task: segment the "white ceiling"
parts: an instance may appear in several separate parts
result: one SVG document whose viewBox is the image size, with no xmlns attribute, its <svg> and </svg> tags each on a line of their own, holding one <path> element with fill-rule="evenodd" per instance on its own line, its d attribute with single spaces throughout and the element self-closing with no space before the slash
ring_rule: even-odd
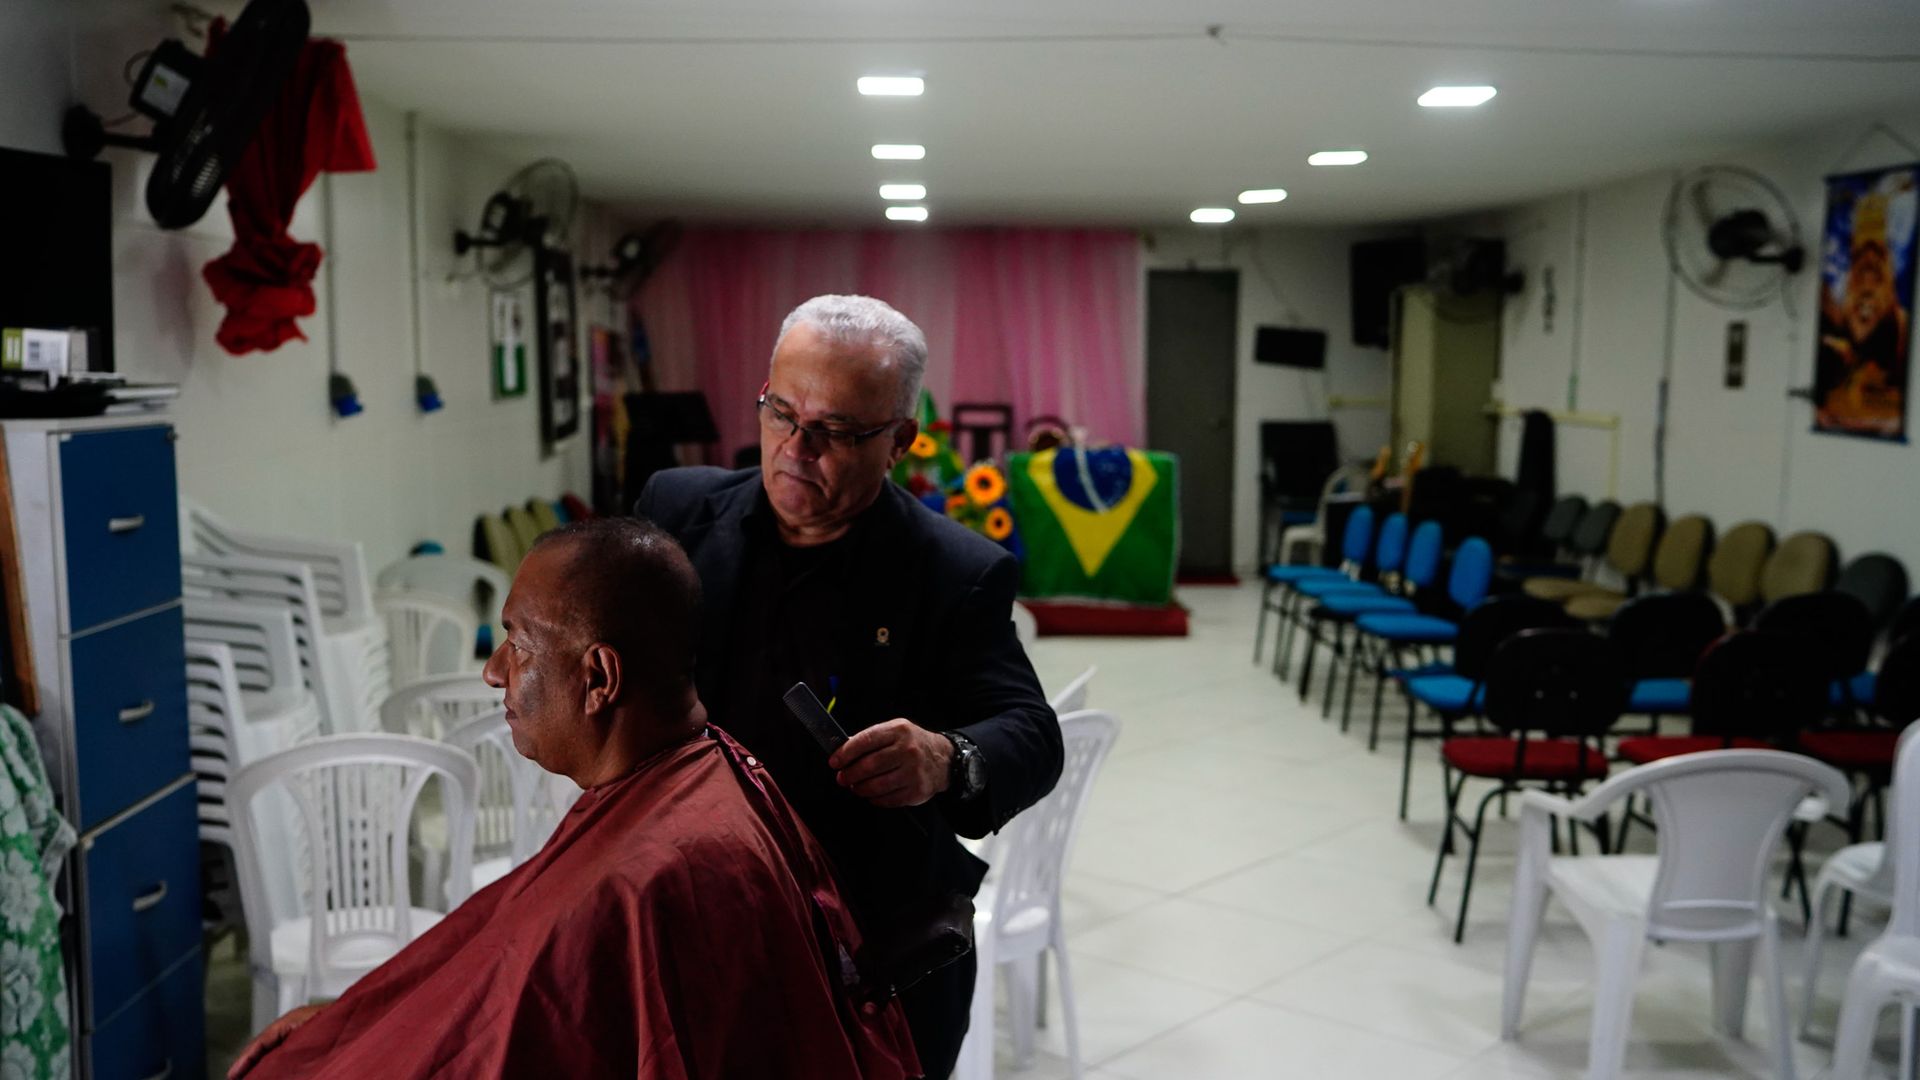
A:
<svg viewBox="0 0 1920 1080">
<path fill-rule="evenodd" d="M 1281 205 L 1240 208 L 1240 223 L 1354 223 L 1412 219 L 1487 207 L 1711 155 L 1722 148 L 1868 116 L 1920 118 L 1920 4 L 1909 0 L 1399 0 L 997 0 L 711 0 L 648 4 L 631 0 L 312 0 L 316 32 L 345 38 L 362 91 L 519 156 L 560 155 L 575 165 L 589 194 L 641 214 L 761 221 L 881 223 L 880 181 L 925 182 L 934 224 L 1101 223 L 1141 226 L 1183 222 L 1192 207 L 1229 204 L 1242 188 L 1285 186 L 1292 196 Z M 1501 94 L 1479 110 L 1420 110 L 1413 99 L 1432 84 L 1494 83 Z M 928 92 L 920 99 L 862 99 L 853 82 L 862 73 L 924 73 Z M 1309 169 L 1311 150 L 1364 147 L 1373 159 L 1357 169 Z M 866 150 L 874 142 L 924 142 L 924 163 L 876 163 Z"/>
</svg>

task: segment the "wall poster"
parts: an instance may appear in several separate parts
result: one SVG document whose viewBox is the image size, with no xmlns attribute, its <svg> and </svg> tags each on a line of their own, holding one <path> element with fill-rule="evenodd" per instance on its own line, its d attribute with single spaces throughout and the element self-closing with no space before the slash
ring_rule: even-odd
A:
<svg viewBox="0 0 1920 1080">
<path fill-rule="evenodd" d="M 1920 185 L 1920 163 L 1873 171 L 1829 177 L 1822 257 L 1814 394 L 1814 430 L 1904 442 L 1913 304 L 1915 299 L 1916 187 Z"/>
</svg>

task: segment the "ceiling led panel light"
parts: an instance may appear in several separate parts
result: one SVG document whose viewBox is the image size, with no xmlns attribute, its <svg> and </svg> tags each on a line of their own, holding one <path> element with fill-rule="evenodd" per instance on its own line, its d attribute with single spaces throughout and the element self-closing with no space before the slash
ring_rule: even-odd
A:
<svg viewBox="0 0 1920 1080">
<path fill-rule="evenodd" d="M 924 81 L 920 77 L 902 76 L 864 76 L 857 80 L 858 93 L 867 96 L 921 96 L 924 91 Z"/>
<path fill-rule="evenodd" d="M 914 201 L 923 200 L 926 196 L 926 189 L 924 185 L 908 183 L 889 183 L 880 185 L 879 192 L 881 198 L 887 200 Z"/>
<path fill-rule="evenodd" d="M 1421 106 L 1431 108 L 1463 108 L 1479 106 L 1492 99 L 1497 93 L 1496 87 L 1484 86 L 1436 86 L 1420 96 L 1416 102 Z"/>
<path fill-rule="evenodd" d="M 1235 216 L 1235 212 L 1227 208 L 1200 208 L 1192 211 L 1190 215 L 1190 221 L 1197 224 L 1222 224 L 1232 221 Z"/>
<path fill-rule="evenodd" d="M 917 144 L 877 144 L 871 147 L 872 158 L 883 160 L 906 160 L 915 161 L 925 159 L 925 147 Z"/>
<path fill-rule="evenodd" d="M 927 220 L 928 214 L 927 208 L 922 206 L 894 206 L 886 208 L 886 218 L 894 221 L 923 222 Z"/>
<path fill-rule="evenodd" d="M 1313 153 L 1308 160 L 1309 165 L 1317 167 L 1350 166 L 1363 163 L 1369 158 L 1365 150 L 1330 150 Z"/>
</svg>

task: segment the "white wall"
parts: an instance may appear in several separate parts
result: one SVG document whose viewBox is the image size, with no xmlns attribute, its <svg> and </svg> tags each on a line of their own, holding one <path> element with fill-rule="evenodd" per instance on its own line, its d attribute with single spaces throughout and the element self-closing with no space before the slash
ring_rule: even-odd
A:
<svg viewBox="0 0 1920 1080">
<path fill-rule="evenodd" d="M 473 280 L 448 282 L 456 267 L 449 240 L 455 227 L 472 225 L 487 194 L 518 165 L 426 125 L 421 130 L 419 160 L 422 341 L 425 371 L 436 379 L 447 406 L 427 416 L 414 406 L 405 123 L 399 107 L 362 98 L 379 168 L 371 173 L 323 177 L 301 202 L 291 231 L 297 239 L 323 241 L 322 184 L 332 183 L 333 239 L 327 251 L 336 291 L 328 295 L 325 269 L 315 282 L 319 310 L 300 322 L 308 337 L 266 354 L 229 355 L 213 341 L 222 313 L 200 276 L 200 267 L 229 248 L 232 237 L 223 199 L 192 229 L 166 233 L 152 224 L 141 200 L 149 156 L 113 150 L 116 350 L 120 369 L 138 379 L 179 382 L 183 392 L 175 407 L 182 491 L 245 529 L 363 541 L 375 569 L 426 537 L 465 552 L 474 515 L 534 496 L 589 491 L 587 431 L 550 456 L 542 453 L 535 388 L 518 400 L 492 401 L 485 286 Z M 0 143 L 56 151 L 58 115 L 69 99 L 68 55 L 79 98 L 109 116 L 124 110 L 123 58 L 177 30 L 161 5 L 120 5 L 76 28 L 70 54 L 57 0 L 36 0 L 0 14 L 0 62 L 7 92 L 0 96 Z M 334 419 L 327 398 L 329 324 L 337 325 L 339 365 L 355 383 L 367 411 L 346 421 Z M 582 257 L 599 260 L 608 226 L 595 216 Z M 593 310 L 582 294 L 581 321 Z"/>
<path fill-rule="evenodd" d="M 1389 359 L 1385 350 L 1354 345 L 1351 339 L 1348 256 L 1351 243 L 1379 235 L 1379 231 L 1268 228 L 1253 230 L 1185 229 L 1154 230 L 1144 238 L 1146 269 L 1234 269 L 1241 273 L 1236 353 L 1238 357 L 1234 460 L 1233 564 L 1245 571 L 1257 561 L 1259 424 L 1268 420 L 1334 420 L 1343 459 L 1369 458 L 1389 437 L 1388 413 L 1381 407 L 1328 408 L 1329 396 L 1386 399 L 1390 389 Z M 1253 362 L 1255 327 L 1264 324 L 1326 330 L 1328 341 L 1326 369 L 1318 372 Z M 1154 388 L 1148 387 L 1149 410 Z"/>
<path fill-rule="evenodd" d="M 1810 404 L 1785 395 L 1812 382 L 1820 236 L 1825 197 L 1824 175 L 1910 161 L 1915 155 L 1880 135 L 1861 141 L 1874 118 L 1892 123 L 1909 141 L 1920 142 L 1920 108 L 1897 115 L 1836 122 L 1826 133 L 1785 140 L 1714 159 L 1755 169 L 1782 187 L 1802 224 L 1811 264 L 1791 283 L 1789 301 L 1750 312 L 1726 312 L 1672 283 L 1660 230 L 1673 172 L 1642 176 L 1448 226 L 1506 236 L 1510 260 L 1527 272 L 1526 292 L 1505 310 L 1502 389 L 1507 403 L 1617 414 L 1621 417 L 1617 498 L 1629 501 L 1656 497 L 1654 443 L 1661 373 L 1671 371 L 1664 500 L 1669 515 L 1704 512 L 1722 529 L 1747 518 L 1766 521 L 1782 532 L 1816 528 L 1834 537 L 1845 559 L 1870 550 L 1889 550 L 1920 571 L 1920 447 L 1813 433 Z M 1608 441 L 1604 432 L 1561 427 L 1558 438 L 1558 480 L 1561 491 L 1606 495 Z M 1735 390 L 1722 385 L 1726 330 L 1732 320 L 1748 323 L 1746 386 Z M 1543 326 L 1544 269 L 1553 267 L 1558 298 L 1551 332 Z M 1501 458 L 1511 469 L 1517 426 L 1505 428 Z M 1909 430 L 1920 435 L 1920 409 L 1909 404 Z M 1671 301 L 1673 345 L 1670 359 L 1665 344 Z"/>
</svg>

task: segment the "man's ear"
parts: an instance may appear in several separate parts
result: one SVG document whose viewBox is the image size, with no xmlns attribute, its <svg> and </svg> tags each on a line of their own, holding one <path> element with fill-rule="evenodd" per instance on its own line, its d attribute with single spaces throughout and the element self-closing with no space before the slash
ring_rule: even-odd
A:
<svg viewBox="0 0 1920 1080">
<path fill-rule="evenodd" d="M 603 643 L 591 644 L 582 657 L 585 679 L 584 711 L 590 716 L 610 708 L 620 697 L 623 690 L 623 673 L 620 655 L 610 646 Z"/>
<path fill-rule="evenodd" d="M 917 419 L 910 418 L 900 423 L 894 430 L 889 455 L 889 466 L 897 465 L 908 452 L 920 430 Z"/>
</svg>

